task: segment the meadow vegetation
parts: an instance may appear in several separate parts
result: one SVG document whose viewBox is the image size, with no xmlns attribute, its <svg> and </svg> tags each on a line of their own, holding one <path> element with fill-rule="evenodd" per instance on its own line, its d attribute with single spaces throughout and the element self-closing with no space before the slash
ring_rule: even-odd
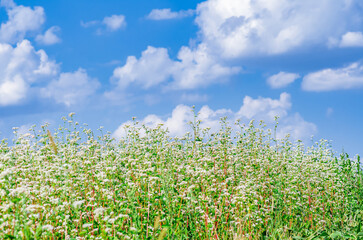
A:
<svg viewBox="0 0 363 240">
<path fill-rule="evenodd" d="M 347 154 L 335 155 L 326 140 L 322 140 L 309 147 L 304 146 L 302 142 L 291 142 L 288 137 L 279 140 L 274 137 L 274 130 L 266 129 L 262 123 L 244 125 L 237 123 L 238 129 L 230 127 L 225 118 L 221 120 L 220 130 L 211 134 L 210 129 L 200 129 L 197 116 L 191 126 L 191 132 L 182 137 L 170 137 L 162 125 L 151 129 L 136 122 L 126 128 L 127 134 L 125 138 L 116 141 L 100 128 L 97 134 L 74 121 L 71 113 L 68 119 L 64 118 L 64 125 L 53 131 L 46 124 L 37 129 L 33 127 L 29 134 L 21 135 L 14 129 L 15 137 L 11 145 L 5 138 L 0 144 L 0 239 L 237 239 L 363 239 L 363 175 L 358 156 L 350 159 Z"/>
</svg>

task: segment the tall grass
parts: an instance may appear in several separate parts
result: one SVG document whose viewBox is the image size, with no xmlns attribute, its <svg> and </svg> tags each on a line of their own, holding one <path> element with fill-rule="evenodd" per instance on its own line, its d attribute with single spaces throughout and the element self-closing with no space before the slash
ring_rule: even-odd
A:
<svg viewBox="0 0 363 240">
<path fill-rule="evenodd" d="M 327 141 L 323 140 L 310 147 L 305 147 L 301 142 L 293 143 L 287 138 L 280 140 L 275 139 L 271 130 L 265 129 L 263 125 L 254 126 L 253 122 L 246 126 L 240 125 L 240 130 L 234 131 L 222 118 L 220 131 L 213 133 L 199 127 L 197 118 L 192 125 L 191 132 L 182 137 L 170 137 L 163 127 L 150 128 L 137 124 L 127 127 L 127 137 L 117 142 L 100 129 L 99 137 L 85 127 L 79 126 L 70 115 L 62 127 L 51 133 L 46 125 L 25 135 L 15 137 L 13 146 L 9 146 L 6 140 L 2 140 L 0 146 L 0 239 L 308 239 L 363 239 L 363 175 L 358 158 L 352 159 L 345 154 L 335 157 Z"/>
</svg>

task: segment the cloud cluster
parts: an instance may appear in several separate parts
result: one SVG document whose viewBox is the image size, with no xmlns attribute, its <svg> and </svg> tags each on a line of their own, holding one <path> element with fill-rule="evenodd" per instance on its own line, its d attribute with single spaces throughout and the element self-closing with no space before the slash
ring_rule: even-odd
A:
<svg viewBox="0 0 363 240">
<path fill-rule="evenodd" d="M 164 9 L 154 9 L 150 12 L 146 18 L 152 20 L 161 20 L 176 19 L 183 18 L 187 17 L 192 16 L 195 14 L 195 11 L 191 9 L 187 10 L 183 10 L 176 12 L 171 11 L 171 9 L 170 8 L 166 8 Z"/>
<path fill-rule="evenodd" d="M 284 53 L 295 49 L 299 47 L 318 44 L 327 44 L 330 37 L 339 37 L 346 28 L 356 25 L 356 20 L 359 16 L 352 3 L 353 1 L 340 0 L 332 1 L 322 1 L 308 0 L 302 1 L 268 0 L 245 1 L 235 0 L 209 0 L 199 4 L 197 8 L 197 15 L 196 22 L 199 26 L 203 41 L 227 58 L 232 58 L 256 55 L 268 55 Z"/>
<path fill-rule="evenodd" d="M 45 21 L 45 15 L 43 7 L 35 7 L 33 8 L 15 4 L 12 0 L 1 0 L 0 6 L 5 8 L 8 18 L 7 22 L 2 23 L 0 27 L 0 106 L 6 106 L 20 104 L 23 100 L 27 98 L 30 92 L 35 92 L 37 96 L 52 98 L 57 102 L 69 106 L 77 103 L 83 100 L 94 92 L 99 86 L 98 81 L 89 77 L 86 71 L 81 69 L 73 73 L 60 73 L 60 66 L 54 61 L 48 59 L 48 56 L 44 50 L 35 50 L 30 41 L 23 38 L 38 33 L 35 39 L 39 44 L 50 45 L 61 42 L 61 40 L 57 35 L 61 28 L 55 26 L 51 27 L 43 34 L 39 33 Z M 112 30 L 119 28 L 120 20 L 112 16 L 104 19 L 106 26 Z"/>
<path fill-rule="evenodd" d="M 8 21 L 1 24 L 0 29 L 0 42 L 13 43 L 23 40 L 27 33 L 33 33 L 40 30 L 41 27 L 45 21 L 45 15 L 43 7 L 36 7 L 32 8 L 23 6 L 22 5 L 18 6 L 11 0 L 1 0 L 0 6 L 5 7 L 8 17 Z"/>
<path fill-rule="evenodd" d="M 47 54 L 42 50 L 36 51 L 28 40 L 23 40 L 13 47 L 9 44 L 4 43 L 0 43 L 0 105 L 3 106 L 17 104 L 26 97 L 32 84 L 35 84 L 45 79 L 48 79 L 58 74 L 59 66 L 53 61 L 49 60 Z"/>
<path fill-rule="evenodd" d="M 167 85 L 167 87 L 177 89 L 192 89 L 205 86 L 215 82 L 219 82 L 240 71 L 240 67 L 227 67 L 220 64 L 210 57 L 203 45 L 200 45 L 197 51 L 192 51 L 186 47 L 181 48 L 178 55 L 178 59 L 174 61 L 169 57 L 167 49 L 163 48 L 157 48 L 149 46 L 146 50 L 142 52 L 141 56 L 138 60 L 135 56 L 129 56 L 124 66 L 116 68 L 113 73 L 112 80 L 117 86 L 118 90 L 123 90 L 132 83 L 134 83 L 146 89 L 171 80 Z"/>
<path fill-rule="evenodd" d="M 268 0 L 245 1 L 235 0 L 207 0 L 197 5 L 196 12 L 196 17 L 195 21 L 199 28 L 199 32 L 196 46 L 181 46 L 176 59 L 170 59 L 166 49 L 150 47 L 144 51 L 139 59 L 133 56 L 129 57 L 126 64 L 115 69 L 112 80 L 124 89 L 133 82 L 146 88 L 168 82 L 168 86 L 172 89 L 194 89 L 225 81 L 232 76 L 241 72 L 239 66 L 230 66 L 229 60 L 241 59 L 251 56 L 260 56 L 273 55 L 286 53 L 302 47 L 318 45 L 324 46 L 332 44 L 332 39 L 337 39 L 341 37 L 341 46 L 356 46 L 361 44 L 361 32 L 348 32 L 360 26 L 361 22 L 359 13 L 356 9 L 355 2 L 343 0 L 329 1 L 320 1 L 310 0 L 302 1 Z M 280 88 L 285 86 L 297 79 L 298 75 L 280 73 L 270 78 L 268 82 L 272 88 Z M 153 9 L 147 17 L 154 20 L 170 19 L 185 16 L 186 12 L 173 12 L 169 9 Z M 149 67 L 149 63 L 161 72 L 159 76 Z M 165 69 L 161 66 L 164 63 Z"/>
<path fill-rule="evenodd" d="M 201 121 L 201 127 L 204 128 L 209 127 L 213 131 L 218 131 L 220 118 L 227 116 L 231 123 L 239 119 L 244 123 L 248 123 L 251 119 L 258 120 L 263 120 L 271 126 L 274 124 L 275 116 L 280 116 L 280 126 L 277 135 L 280 139 L 287 135 L 285 134 L 290 134 L 293 140 L 307 140 L 318 130 L 314 124 L 306 121 L 297 113 L 288 115 L 289 110 L 291 107 L 291 102 L 290 95 L 286 93 L 282 93 L 279 99 L 264 98 L 260 97 L 256 99 L 246 96 L 240 108 L 236 113 L 229 109 L 223 109 L 213 110 L 207 106 L 203 106 L 198 113 L 198 117 Z M 155 127 L 159 124 L 163 124 L 172 136 L 181 136 L 191 130 L 188 122 L 193 121 L 194 115 L 192 111 L 192 108 L 185 105 L 178 105 L 172 112 L 170 117 L 164 120 L 158 116 L 152 114 L 147 116 L 139 122 L 150 127 Z M 128 122 L 121 124 L 113 134 L 114 137 L 118 139 L 124 137 L 126 133 L 125 126 L 132 124 L 129 120 Z"/>
</svg>

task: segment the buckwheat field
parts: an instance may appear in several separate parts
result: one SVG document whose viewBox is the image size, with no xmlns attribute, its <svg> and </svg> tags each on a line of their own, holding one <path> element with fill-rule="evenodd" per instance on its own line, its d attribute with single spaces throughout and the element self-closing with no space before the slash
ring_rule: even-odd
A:
<svg viewBox="0 0 363 240">
<path fill-rule="evenodd" d="M 300 142 L 291 142 L 288 137 L 279 140 L 274 137 L 274 130 L 266 129 L 262 123 L 232 126 L 223 118 L 218 132 L 200 129 L 197 117 L 191 125 L 190 132 L 183 137 L 170 137 L 164 127 L 149 128 L 135 122 L 125 130 L 128 134 L 121 140 L 112 139 L 110 133 L 104 133 L 101 128 L 95 133 L 88 129 L 86 125 L 79 124 L 70 116 L 59 129 L 52 129 L 47 125 L 32 128 L 28 134 L 19 135 L 14 128 L 15 140 L 2 140 L 0 146 L 0 239 L 224 239 L 363 239 L 363 175 L 358 156 L 350 159 L 346 154 L 334 155 L 328 141 L 322 140 L 307 148 Z"/>
</svg>

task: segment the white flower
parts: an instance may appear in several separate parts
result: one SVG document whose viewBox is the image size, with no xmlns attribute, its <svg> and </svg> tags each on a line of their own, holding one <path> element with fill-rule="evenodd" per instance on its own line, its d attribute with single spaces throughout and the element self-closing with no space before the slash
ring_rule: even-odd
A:
<svg viewBox="0 0 363 240">
<path fill-rule="evenodd" d="M 81 201 L 76 201 L 72 204 L 74 208 L 78 208 L 86 201 L 83 200 L 79 200 Z"/>
<path fill-rule="evenodd" d="M 103 214 L 103 213 L 105 209 L 101 207 L 100 208 L 96 208 L 94 211 L 95 216 L 97 219 L 99 215 Z"/>
<path fill-rule="evenodd" d="M 85 224 L 83 224 L 83 228 L 88 228 L 94 224 L 88 223 Z"/>
<path fill-rule="evenodd" d="M 7 175 L 11 173 L 12 173 L 12 169 L 7 169 L 1 173 L 0 174 L 0 179 L 5 177 Z"/>
<path fill-rule="evenodd" d="M 44 207 L 39 205 L 30 205 L 26 207 L 25 211 L 30 212 L 36 211 L 36 210 L 40 209 L 44 209 Z"/>
<path fill-rule="evenodd" d="M 42 230 L 49 231 L 50 232 L 55 228 L 53 226 L 48 224 L 49 225 L 46 225 L 42 226 Z"/>
<path fill-rule="evenodd" d="M 6 191 L 2 189 L 0 189 L 0 197 L 2 197 L 6 196 Z"/>
</svg>

